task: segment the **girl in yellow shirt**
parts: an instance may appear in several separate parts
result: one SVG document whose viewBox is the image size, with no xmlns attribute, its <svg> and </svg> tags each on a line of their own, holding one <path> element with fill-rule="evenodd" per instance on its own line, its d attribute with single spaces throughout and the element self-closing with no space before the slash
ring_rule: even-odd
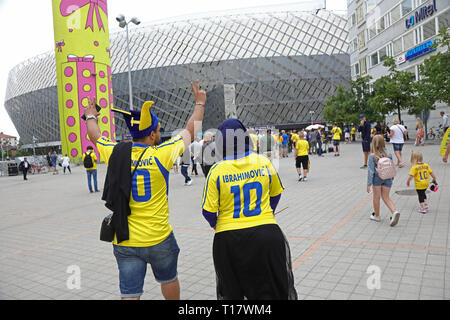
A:
<svg viewBox="0 0 450 320">
<path fill-rule="evenodd" d="M 426 214 L 428 211 L 428 206 L 426 194 L 425 192 L 429 185 L 429 180 L 430 176 L 434 179 L 431 181 L 437 185 L 436 177 L 428 164 L 423 162 L 423 156 L 420 151 L 416 151 L 411 154 L 411 160 L 412 167 L 409 173 L 409 176 L 406 183 L 409 188 L 410 182 L 414 177 L 415 187 L 418 195 L 420 206 L 419 213 Z"/>
</svg>

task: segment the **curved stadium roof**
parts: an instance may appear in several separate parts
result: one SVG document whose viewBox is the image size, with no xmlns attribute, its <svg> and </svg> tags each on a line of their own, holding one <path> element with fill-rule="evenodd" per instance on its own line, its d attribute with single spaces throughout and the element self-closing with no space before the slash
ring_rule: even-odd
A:
<svg viewBox="0 0 450 320">
<path fill-rule="evenodd" d="M 288 6 L 241 12 L 230 12 L 213 15 L 205 15 L 150 23 L 130 29 L 130 47 L 133 76 L 133 92 L 139 106 L 141 100 L 150 98 L 141 94 L 147 91 L 152 99 L 161 101 L 155 104 L 155 110 L 161 113 L 166 122 L 175 122 L 177 127 L 187 120 L 183 105 L 190 103 L 189 81 L 194 78 L 207 79 L 207 89 L 213 89 L 224 83 L 245 83 L 244 78 L 253 83 L 250 87 L 256 87 L 255 83 L 266 83 L 270 79 L 273 83 L 267 88 L 254 88 L 263 96 L 258 99 L 274 102 L 299 100 L 296 91 L 302 91 L 313 100 L 315 95 L 307 93 L 314 88 L 327 95 L 333 93 L 338 83 L 348 83 L 350 76 L 347 39 L 346 21 L 344 17 L 329 11 L 306 12 Z M 56 76 L 54 51 L 31 58 L 10 70 L 6 95 L 6 108 L 20 135 L 28 140 L 32 135 L 41 136 L 41 140 L 59 140 L 59 121 L 56 114 L 52 127 L 39 129 L 52 131 L 42 134 L 36 129 L 22 127 L 21 122 L 32 122 L 33 102 L 24 103 L 20 98 L 32 93 L 37 95 L 32 100 L 40 99 L 51 108 L 57 107 L 56 89 L 47 94 L 45 89 L 56 87 Z M 119 76 L 127 72 L 125 31 L 110 34 L 113 77 L 114 103 L 120 107 L 127 105 L 127 78 Z M 288 111 L 284 117 L 267 121 L 273 123 L 288 123 L 293 116 Z M 310 82 L 310 88 L 305 91 L 295 79 L 302 79 Z M 247 121 L 249 125 L 262 124 L 262 118 Z M 248 94 L 247 101 L 253 100 L 247 88 L 246 93 L 239 91 L 236 96 Z M 283 80 L 283 88 L 279 88 L 272 80 Z M 328 82 L 328 86 L 308 79 L 319 79 Z M 141 70 L 158 70 L 158 73 L 142 73 Z M 263 65 L 257 61 L 261 58 L 265 59 Z M 322 102 L 327 97 L 319 97 Z M 288 60 L 279 59 L 287 56 Z M 323 60 L 323 56 L 331 59 Z"/>
</svg>

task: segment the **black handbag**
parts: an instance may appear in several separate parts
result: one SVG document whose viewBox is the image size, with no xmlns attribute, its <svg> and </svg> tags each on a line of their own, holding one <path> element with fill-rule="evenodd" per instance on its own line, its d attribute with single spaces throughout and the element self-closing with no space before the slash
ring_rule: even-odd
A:
<svg viewBox="0 0 450 320">
<path fill-rule="evenodd" d="M 114 238 L 115 232 L 113 227 L 111 224 L 113 214 L 110 214 L 104 218 L 102 222 L 100 233 L 100 239 L 101 241 L 112 242 Z"/>
<path fill-rule="evenodd" d="M 112 242 L 114 239 L 115 232 L 114 228 L 112 224 L 112 220 L 114 213 L 107 215 L 103 220 L 101 225 L 100 236 L 100 240 L 103 241 L 108 242 Z M 145 152 L 148 148 L 147 146 L 141 154 L 131 175 L 131 177 L 133 177 L 135 172 L 142 157 Z"/>
</svg>

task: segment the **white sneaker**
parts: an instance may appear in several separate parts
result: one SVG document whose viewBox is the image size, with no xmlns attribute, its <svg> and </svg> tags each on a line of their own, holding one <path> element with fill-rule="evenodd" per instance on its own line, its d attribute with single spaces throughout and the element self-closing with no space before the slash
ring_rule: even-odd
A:
<svg viewBox="0 0 450 320">
<path fill-rule="evenodd" d="M 395 211 L 390 218 L 390 226 L 395 226 L 398 222 L 399 221 L 400 213 L 397 211 Z"/>
<path fill-rule="evenodd" d="M 185 184 L 186 186 L 190 186 L 192 184 L 193 180 L 192 179 Z"/>
<path fill-rule="evenodd" d="M 307 181 L 307 177 L 305 175 L 303 178 L 303 181 Z"/>
<path fill-rule="evenodd" d="M 381 221 L 381 217 L 379 215 L 378 218 L 375 214 L 375 212 L 372 212 L 371 216 L 370 214 L 370 219 L 374 221 L 379 222 Z"/>
</svg>

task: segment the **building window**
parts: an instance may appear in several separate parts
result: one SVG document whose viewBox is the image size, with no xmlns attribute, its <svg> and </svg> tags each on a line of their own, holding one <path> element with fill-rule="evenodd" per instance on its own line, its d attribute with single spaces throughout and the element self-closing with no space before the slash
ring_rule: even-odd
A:
<svg viewBox="0 0 450 320">
<path fill-rule="evenodd" d="M 436 26 L 435 19 L 433 19 L 423 25 L 423 40 L 429 39 L 430 38 L 435 35 L 436 35 Z"/>
<path fill-rule="evenodd" d="M 385 47 L 379 50 L 379 62 L 382 62 L 383 60 L 387 55 L 387 50 L 388 46 Z"/>
<path fill-rule="evenodd" d="M 365 40 L 364 31 L 363 31 L 359 33 L 357 37 L 358 46 L 359 50 L 361 50 L 365 48 Z"/>
<path fill-rule="evenodd" d="M 394 23 L 399 20 L 401 16 L 400 15 L 400 6 L 398 6 L 394 8 L 391 12 L 391 22 Z"/>
<path fill-rule="evenodd" d="M 376 26 L 376 32 L 377 34 L 381 32 L 385 29 L 385 17 L 382 17 L 381 19 L 377 21 Z"/>
<path fill-rule="evenodd" d="M 402 15 L 403 16 L 412 11 L 413 6 L 412 5 L 412 0 L 406 0 L 401 3 Z"/>
<path fill-rule="evenodd" d="M 356 16 L 358 25 L 359 24 L 365 20 L 365 14 L 364 5 L 360 5 L 356 10 Z"/>
<path fill-rule="evenodd" d="M 356 24 L 356 13 L 353 13 L 350 20 L 351 22 L 351 26 L 357 25 Z"/>
<path fill-rule="evenodd" d="M 368 38 L 369 40 L 375 37 L 377 33 L 376 30 L 376 26 L 374 25 L 370 27 L 369 26 L 368 33 Z"/>
<path fill-rule="evenodd" d="M 423 41 L 422 28 L 420 27 L 414 30 L 415 42 L 416 45 L 422 42 Z"/>
<path fill-rule="evenodd" d="M 409 33 L 404 36 L 403 35 L 404 46 L 404 50 L 407 50 L 413 47 L 414 45 L 414 34 L 413 32 L 409 32 Z"/>
<path fill-rule="evenodd" d="M 413 67 L 411 67 L 405 70 L 406 72 L 410 72 L 411 74 L 411 78 L 414 82 L 416 79 L 416 70 L 414 65 Z"/>
<path fill-rule="evenodd" d="M 402 39 L 400 38 L 396 40 L 394 40 L 393 45 L 394 56 L 395 55 L 397 55 L 401 53 L 402 51 L 403 53 L 402 43 Z"/>
<path fill-rule="evenodd" d="M 353 65 L 351 69 L 352 75 L 354 77 L 359 75 L 359 64 L 357 61 L 357 63 Z"/>
<path fill-rule="evenodd" d="M 361 61 L 359 61 L 360 67 L 360 72 L 362 76 L 368 73 L 367 72 L 366 58 L 365 57 L 359 60 Z"/>
<path fill-rule="evenodd" d="M 377 65 L 379 63 L 378 58 L 378 53 L 376 52 L 370 56 L 370 63 L 371 67 L 373 67 Z"/>
<path fill-rule="evenodd" d="M 439 30 L 444 26 L 450 27 L 450 10 L 447 10 L 447 11 L 439 16 L 438 17 L 438 26 Z"/>
</svg>

